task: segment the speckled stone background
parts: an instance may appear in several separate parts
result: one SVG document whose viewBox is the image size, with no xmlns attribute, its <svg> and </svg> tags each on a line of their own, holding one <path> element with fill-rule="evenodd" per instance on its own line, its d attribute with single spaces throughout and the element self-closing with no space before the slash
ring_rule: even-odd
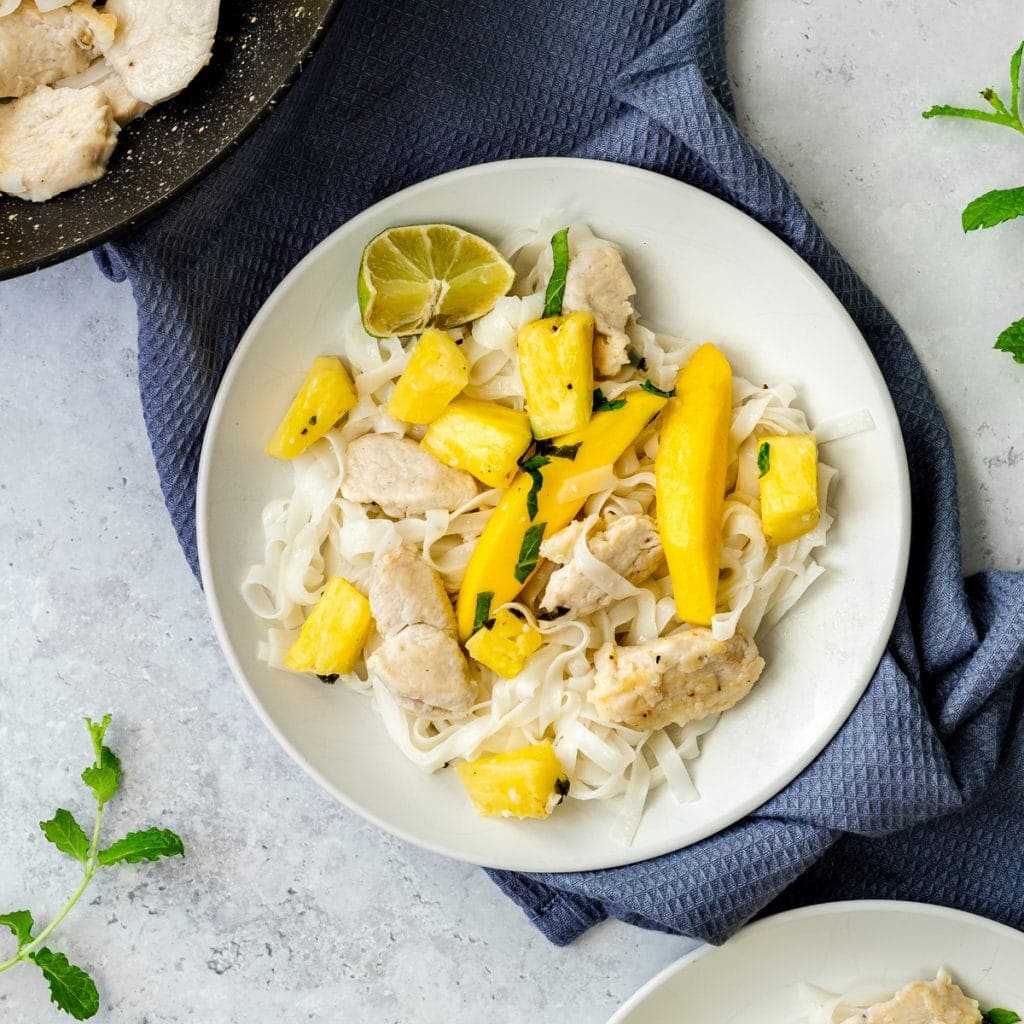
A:
<svg viewBox="0 0 1024 1024">
<path fill-rule="evenodd" d="M 29 907 L 45 920 L 77 882 L 73 868 L 45 843 L 35 824 L 58 806 L 87 810 L 77 775 L 88 757 L 79 715 L 115 712 L 111 741 L 127 763 L 127 787 L 108 815 L 111 833 L 157 822 L 178 829 L 188 846 L 188 859 L 122 870 L 98 879 L 53 943 L 92 971 L 103 993 L 99 1020 L 132 1024 L 346 1022 L 603 1021 L 637 986 L 693 945 L 685 940 L 606 923 L 565 951 L 548 946 L 478 870 L 407 847 L 338 807 L 298 770 L 261 727 L 221 661 L 200 593 L 180 555 L 162 506 L 136 394 L 134 308 L 127 288 L 110 285 L 86 258 L 0 287 L 0 613 L 4 642 L 0 687 L 0 910 Z M 732 75 L 745 127 L 756 143 L 788 175 L 823 227 L 906 327 L 950 420 L 960 462 L 966 567 L 1020 568 L 1024 554 L 1024 368 L 989 349 L 999 329 L 1024 314 L 1024 222 L 963 237 L 958 212 L 978 192 L 1024 184 L 1024 139 L 1004 129 L 918 118 L 933 101 L 969 102 L 982 85 L 1003 85 L 1009 54 L 1024 31 L 1017 6 L 1007 0 L 986 4 L 983 25 L 969 6 L 935 0 L 733 0 L 729 24 Z M 0 1021 L 34 1024 L 54 1019 L 38 972 L 23 966 L 0 977 Z"/>
</svg>

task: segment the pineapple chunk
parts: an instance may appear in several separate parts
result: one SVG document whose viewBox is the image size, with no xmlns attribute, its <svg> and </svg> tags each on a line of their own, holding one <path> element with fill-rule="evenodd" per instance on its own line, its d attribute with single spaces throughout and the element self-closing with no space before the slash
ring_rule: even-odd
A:
<svg viewBox="0 0 1024 1024">
<path fill-rule="evenodd" d="M 311 672 L 321 676 L 349 673 L 354 669 L 373 624 L 368 599 L 342 577 L 332 577 L 328 581 L 319 600 L 303 624 L 299 636 L 287 653 L 285 663 L 289 670 L 297 672 Z"/>
<path fill-rule="evenodd" d="M 527 325 L 520 331 L 517 343 L 520 371 L 526 398 L 526 406 L 536 439 L 546 439 L 581 429 L 589 422 L 593 404 L 593 355 L 594 319 L 592 313 L 579 311 L 562 316 L 539 320 Z"/>
<path fill-rule="evenodd" d="M 771 547 L 783 544 L 812 530 L 819 522 L 816 439 L 811 435 L 768 436 L 761 442 L 758 452 L 758 465 L 760 476 L 761 517 L 766 539 Z"/>
<path fill-rule="evenodd" d="M 469 378 L 469 370 L 466 358 L 451 336 L 443 331 L 431 328 L 424 331 L 414 348 L 408 364 L 398 381 L 387 406 L 388 413 L 398 419 L 415 424 L 428 424 L 437 418 L 451 401 L 465 388 Z"/>
<path fill-rule="evenodd" d="M 568 793 L 570 782 L 549 740 L 510 752 L 486 756 L 458 765 L 457 772 L 477 813 L 483 816 L 544 819 Z"/>
<path fill-rule="evenodd" d="M 460 397 L 452 402 L 431 424 L 421 442 L 422 447 L 446 465 L 469 472 L 488 486 L 506 488 L 518 470 L 518 460 L 532 442 L 529 420 L 525 413 L 490 402 Z"/>
<path fill-rule="evenodd" d="M 356 403 L 357 398 L 351 377 L 340 359 L 334 356 L 320 356 L 314 360 L 313 365 L 266 449 L 267 455 L 284 460 L 294 459 L 327 433 Z"/>
<path fill-rule="evenodd" d="M 491 669 L 504 678 L 512 678 L 520 673 L 529 657 L 542 646 L 542 635 L 511 609 L 500 609 L 494 617 L 492 625 L 481 628 L 466 642 L 466 650 L 476 661 Z"/>
</svg>

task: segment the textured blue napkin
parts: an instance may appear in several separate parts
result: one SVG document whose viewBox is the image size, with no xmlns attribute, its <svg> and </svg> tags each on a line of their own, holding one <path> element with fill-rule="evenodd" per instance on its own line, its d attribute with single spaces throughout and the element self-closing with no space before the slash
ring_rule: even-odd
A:
<svg viewBox="0 0 1024 1024">
<path fill-rule="evenodd" d="M 190 564 L 196 569 L 194 518 L 195 479 L 203 428 L 222 372 L 246 325 L 280 279 L 316 242 L 357 212 L 403 186 L 455 167 L 511 156 L 570 154 L 633 163 L 694 183 L 747 212 L 780 236 L 820 274 L 848 309 L 871 347 L 892 392 L 908 450 L 914 502 L 913 541 L 907 590 L 891 643 L 865 696 L 834 741 L 802 776 L 748 819 L 694 847 L 640 864 L 602 872 L 534 875 L 492 872 L 493 879 L 552 941 L 565 944 L 608 915 L 640 925 L 719 941 L 767 907 L 854 897 L 900 897 L 950 904 L 1024 926 L 1024 739 L 1020 728 L 1024 658 L 1024 577 L 990 572 L 962 582 L 953 454 L 947 430 L 915 356 L 897 324 L 822 235 L 786 182 L 737 131 L 725 69 L 722 0 L 590 0 L 584 5 L 537 0 L 348 0 L 322 49 L 279 111 L 222 169 L 145 231 L 97 255 L 110 277 L 131 280 L 139 309 L 140 382 L 145 415 L 168 508 Z"/>
</svg>

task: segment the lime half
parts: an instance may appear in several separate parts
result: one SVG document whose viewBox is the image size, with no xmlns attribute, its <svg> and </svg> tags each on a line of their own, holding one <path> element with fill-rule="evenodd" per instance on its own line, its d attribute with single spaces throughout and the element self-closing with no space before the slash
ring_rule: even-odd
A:
<svg viewBox="0 0 1024 1024">
<path fill-rule="evenodd" d="M 455 226 L 443 224 L 427 224 L 391 228 L 374 237 L 363 251 L 357 286 L 358 300 L 364 328 L 374 337 L 418 334 L 430 327 L 451 329 L 482 316 L 511 288 L 515 273 L 494 246 L 482 238 Z"/>
</svg>

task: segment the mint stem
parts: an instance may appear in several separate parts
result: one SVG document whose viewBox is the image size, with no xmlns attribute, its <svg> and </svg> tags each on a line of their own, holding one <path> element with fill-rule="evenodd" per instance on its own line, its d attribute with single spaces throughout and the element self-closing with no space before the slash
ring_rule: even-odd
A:
<svg viewBox="0 0 1024 1024">
<path fill-rule="evenodd" d="M 31 954 L 43 944 L 47 938 L 63 920 L 75 905 L 83 894 L 100 867 L 98 860 L 99 837 L 103 816 L 103 806 L 98 804 L 89 853 L 83 871 L 83 876 L 79 885 L 61 910 L 42 931 L 8 960 L 0 963 L 0 973 L 30 958 Z"/>
</svg>

